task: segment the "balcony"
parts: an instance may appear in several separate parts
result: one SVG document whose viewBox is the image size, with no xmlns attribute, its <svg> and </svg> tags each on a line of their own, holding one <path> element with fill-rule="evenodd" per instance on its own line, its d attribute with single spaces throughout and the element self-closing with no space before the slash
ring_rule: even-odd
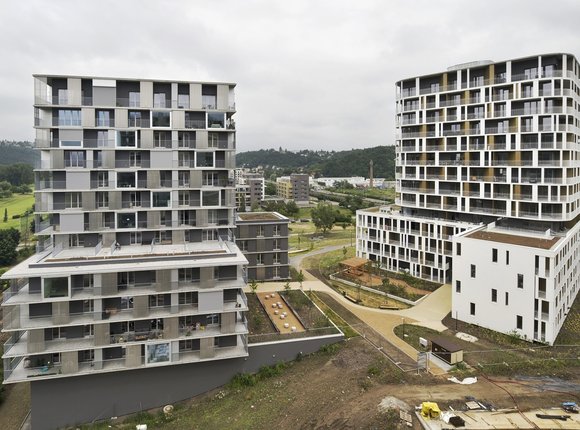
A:
<svg viewBox="0 0 580 430">
<path fill-rule="evenodd" d="M 185 128 L 188 129 L 205 129 L 206 127 L 206 122 L 205 120 L 201 120 L 185 119 Z"/>
</svg>

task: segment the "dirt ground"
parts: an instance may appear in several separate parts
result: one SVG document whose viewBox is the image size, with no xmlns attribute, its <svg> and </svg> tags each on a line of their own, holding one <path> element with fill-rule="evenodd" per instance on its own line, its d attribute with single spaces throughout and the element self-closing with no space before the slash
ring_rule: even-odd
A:
<svg viewBox="0 0 580 430">
<path fill-rule="evenodd" d="M 574 399 L 572 393 L 541 391 L 542 381 L 525 381 L 491 382 L 483 379 L 470 386 L 453 384 L 444 378 L 401 372 L 386 361 L 382 355 L 363 338 L 357 337 L 342 343 L 337 352 L 329 353 L 321 352 L 292 363 L 280 375 L 261 381 L 255 386 L 236 388 L 225 387 L 195 398 L 178 408 L 172 420 L 164 423 L 156 423 L 155 429 L 273 429 L 392 429 L 403 428 L 392 414 L 380 410 L 378 406 L 385 397 L 394 396 L 412 407 L 424 401 L 436 401 L 443 410 L 450 406 L 461 410 L 468 395 L 480 401 L 493 404 L 497 408 L 514 408 L 513 396 L 521 410 L 558 405 L 562 401 Z M 134 422 L 114 425 L 112 428 L 134 428 Z M 416 420 L 412 428 L 421 429 Z"/>
</svg>

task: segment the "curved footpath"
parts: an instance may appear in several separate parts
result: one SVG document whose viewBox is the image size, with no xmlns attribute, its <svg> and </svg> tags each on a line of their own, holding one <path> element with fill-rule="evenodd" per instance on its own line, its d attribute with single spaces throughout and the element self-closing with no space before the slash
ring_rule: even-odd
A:
<svg viewBox="0 0 580 430">
<path fill-rule="evenodd" d="M 409 324 L 421 325 L 441 332 L 447 328 L 440 322 L 451 310 L 451 286 L 447 284 L 441 287 L 421 301 L 418 305 L 401 311 L 391 310 L 385 310 L 370 308 L 353 303 L 312 275 L 307 270 L 303 270 L 305 278 L 302 287 L 305 292 L 309 290 L 323 292 L 329 294 L 361 320 L 379 333 L 392 344 L 414 360 L 416 360 L 418 351 L 394 334 L 394 328 L 402 323 Z M 306 257 L 331 251 L 342 247 L 333 246 L 319 249 L 311 253 L 302 255 L 300 259 L 292 257 L 291 264 L 298 268 L 301 266 L 302 260 Z M 257 292 L 276 291 L 282 290 L 285 282 L 268 282 L 259 284 Z M 444 373 L 437 368 L 431 362 L 431 370 L 433 374 Z M 298 282 L 291 282 L 291 288 L 300 289 Z M 246 292 L 251 290 L 246 286 Z"/>
</svg>

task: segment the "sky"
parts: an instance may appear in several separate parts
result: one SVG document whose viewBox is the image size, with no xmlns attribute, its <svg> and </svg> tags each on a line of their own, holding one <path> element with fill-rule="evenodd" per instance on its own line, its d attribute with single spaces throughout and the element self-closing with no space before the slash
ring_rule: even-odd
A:
<svg viewBox="0 0 580 430">
<path fill-rule="evenodd" d="M 503 60 L 550 52 L 565 52 L 580 56 L 580 1 L 576 0 L 404 0 L 182 0 L 109 0 L 89 1 L 67 0 L 0 0 L 0 140 L 33 140 L 33 73 L 236 82 L 236 118 L 238 151 L 274 148 L 326 150 L 342 150 L 394 144 L 395 82 L 410 77 L 443 71 L 450 65 L 479 60 Z"/>
</svg>

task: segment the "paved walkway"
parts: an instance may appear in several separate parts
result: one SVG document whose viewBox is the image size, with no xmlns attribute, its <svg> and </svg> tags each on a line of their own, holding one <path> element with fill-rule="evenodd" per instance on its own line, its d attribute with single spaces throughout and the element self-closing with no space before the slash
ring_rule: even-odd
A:
<svg viewBox="0 0 580 430">
<path fill-rule="evenodd" d="M 303 270 L 305 280 L 302 285 L 303 290 L 321 291 L 330 295 L 365 323 L 379 333 L 392 344 L 416 361 L 418 351 L 394 334 L 394 327 L 403 324 L 414 324 L 440 331 L 447 330 L 441 321 L 451 310 L 451 286 L 446 284 L 427 296 L 418 305 L 401 311 L 376 309 L 370 308 L 353 303 L 312 275 L 307 270 Z M 295 268 L 300 269 L 303 259 L 313 255 L 317 255 L 343 248 L 343 244 L 321 248 L 311 252 L 290 258 L 290 262 Z M 283 290 L 284 282 L 269 282 L 260 284 L 257 292 L 276 291 Z M 432 365 L 431 369 L 434 374 L 444 373 L 444 371 Z M 296 289 L 300 288 L 299 282 L 291 282 L 291 288 Z"/>
</svg>

